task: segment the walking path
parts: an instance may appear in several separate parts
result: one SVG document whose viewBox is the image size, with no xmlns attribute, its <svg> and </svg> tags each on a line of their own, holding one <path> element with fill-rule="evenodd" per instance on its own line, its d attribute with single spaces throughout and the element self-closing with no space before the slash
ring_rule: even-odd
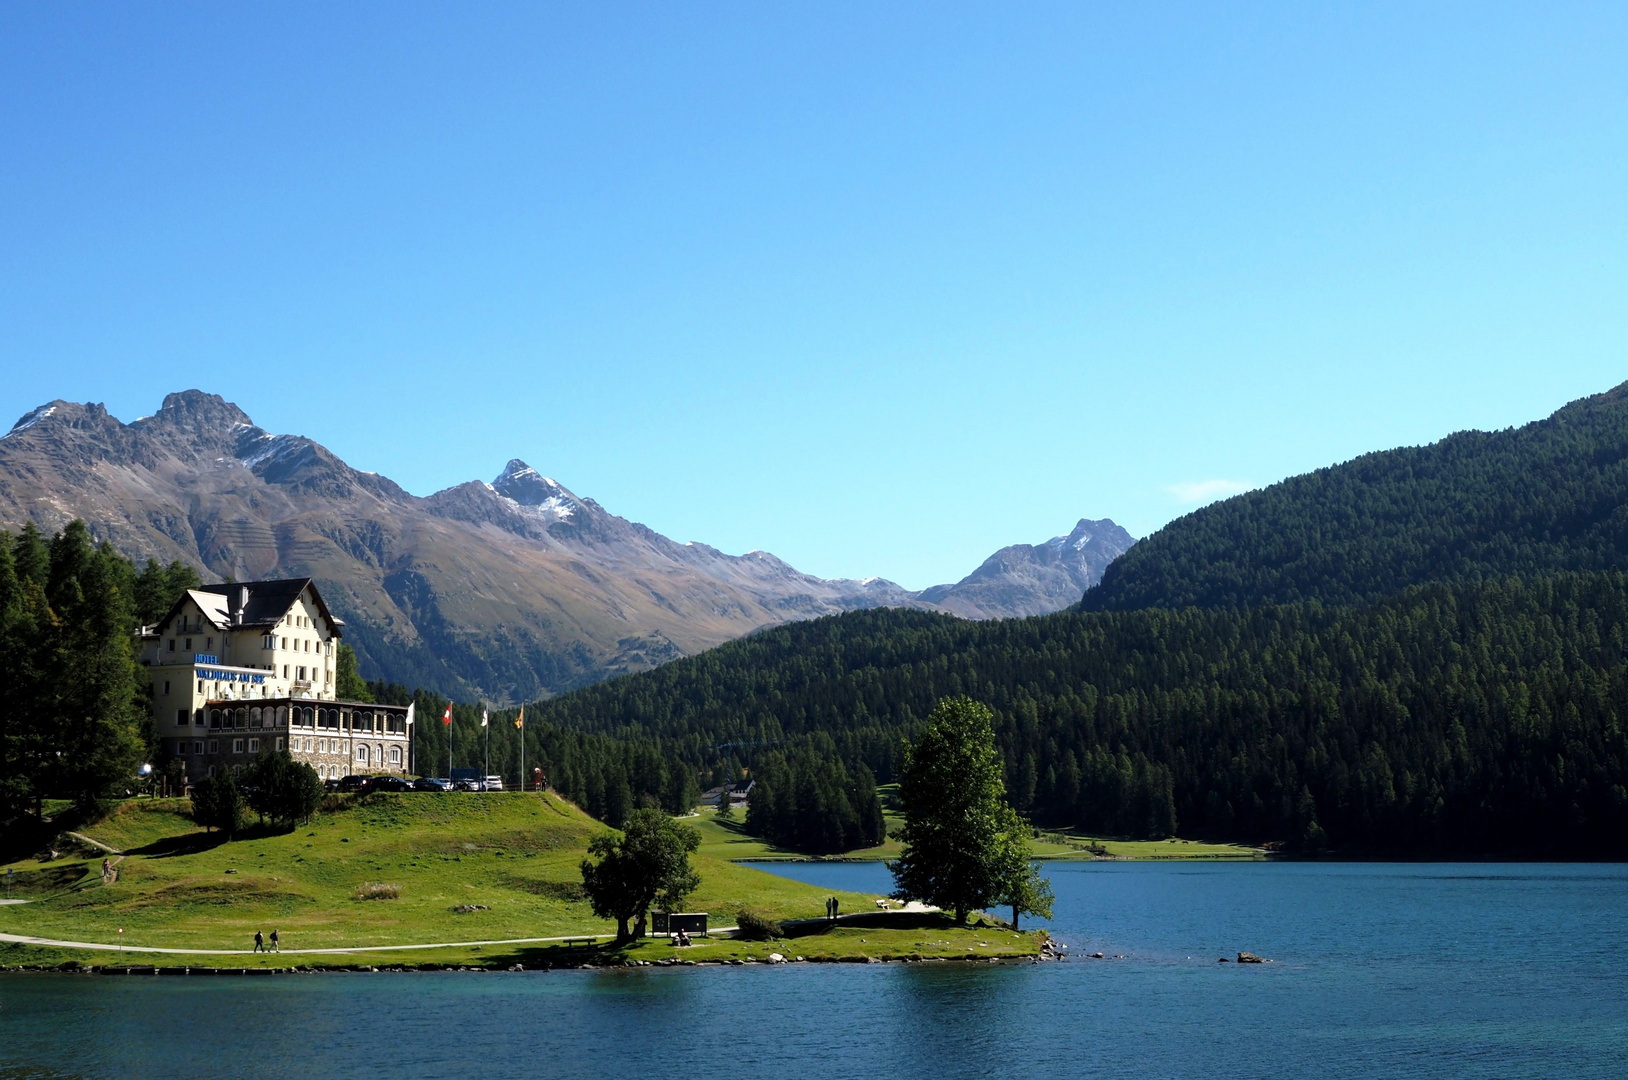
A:
<svg viewBox="0 0 1628 1080">
<path fill-rule="evenodd" d="M 614 939 L 615 934 L 578 934 L 563 936 L 434 943 L 295 949 L 280 949 L 281 954 L 349 954 L 497 945 L 509 945 L 606 939 Z M 193 949 L 82 942 L 0 933 L 0 942 L 103 951 L 181 955 L 239 955 L 254 954 L 254 949 Z M 738 926 L 716 927 L 713 932 L 729 932 L 737 930 Z"/>
</svg>

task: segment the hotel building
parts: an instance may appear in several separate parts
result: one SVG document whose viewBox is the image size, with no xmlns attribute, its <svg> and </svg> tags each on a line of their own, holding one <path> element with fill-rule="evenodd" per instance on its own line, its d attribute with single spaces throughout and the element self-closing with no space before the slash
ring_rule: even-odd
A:
<svg viewBox="0 0 1628 1080">
<path fill-rule="evenodd" d="M 312 765 L 324 780 L 354 774 L 406 774 L 410 764 L 410 733 L 406 707 L 335 700 L 336 653 L 343 623 L 329 612 L 310 578 L 203 586 L 186 592 L 159 623 L 142 629 L 142 661 L 151 677 L 157 733 L 173 756 L 185 762 L 189 783 L 223 768 L 237 772 L 263 749 L 289 750 L 294 759 Z"/>
</svg>

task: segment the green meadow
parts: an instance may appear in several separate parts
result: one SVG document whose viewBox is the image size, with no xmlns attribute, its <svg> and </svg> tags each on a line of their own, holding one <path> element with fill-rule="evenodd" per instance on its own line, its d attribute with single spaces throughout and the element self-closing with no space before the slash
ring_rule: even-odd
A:
<svg viewBox="0 0 1628 1080">
<path fill-rule="evenodd" d="M 124 853 L 115 883 L 104 884 L 99 871 L 104 853 L 84 848 L 45 863 L 29 858 L 11 863 L 14 896 L 29 903 L 0 907 L 0 932 L 73 941 L 202 950 L 251 948 L 254 932 L 278 929 L 285 951 L 612 935 L 615 926 L 594 916 L 582 893 L 578 868 L 589 840 L 605 827 L 555 795 L 413 793 L 337 798 L 312 822 L 286 834 L 250 830 L 231 841 L 194 827 L 183 800 L 131 800 L 82 834 Z M 952 927 L 940 916 L 924 916 L 878 926 L 814 927 L 819 932 L 772 944 L 715 939 L 682 951 L 656 939 L 613 951 L 618 958 L 714 960 L 747 959 L 777 951 L 821 959 L 876 957 L 1030 955 L 1039 939 L 989 927 Z M 763 854 L 706 814 L 686 819 L 701 828 L 705 842 L 693 858 L 702 883 L 686 907 L 711 913 L 713 926 L 732 925 L 743 906 L 779 920 L 819 919 L 829 892 L 729 861 Z M 570 943 L 490 944 L 346 954 L 283 953 L 282 959 L 240 955 L 125 953 L 123 963 L 235 967 L 276 965 L 558 962 L 606 956 L 608 944 Z M 118 963 L 117 954 L 0 943 L 0 963 Z M 873 896 L 839 892 L 845 911 L 873 908 Z"/>
</svg>

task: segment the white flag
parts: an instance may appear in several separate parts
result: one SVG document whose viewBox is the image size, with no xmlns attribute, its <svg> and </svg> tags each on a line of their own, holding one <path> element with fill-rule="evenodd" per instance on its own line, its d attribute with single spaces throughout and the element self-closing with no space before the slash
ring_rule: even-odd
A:
<svg viewBox="0 0 1628 1080">
<path fill-rule="evenodd" d="M 484 728 L 488 726 L 488 715 L 487 710 L 483 708 L 483 711 L 481 725 Z"/>
<path fill-rule="evenodd" d="M 415 703 L 410 703 L 407 710 L 406 717 L 406 724 L 411 726 L 414 722 Z"/>
</svg>

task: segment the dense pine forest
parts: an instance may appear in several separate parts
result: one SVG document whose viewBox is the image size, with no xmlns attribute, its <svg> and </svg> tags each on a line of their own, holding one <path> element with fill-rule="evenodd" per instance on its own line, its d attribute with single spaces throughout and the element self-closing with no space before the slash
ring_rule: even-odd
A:
<svg viewBox="0 0 1628 1080">
<path fill-rule="evenodd" d="M 1303 849 L 1421 853 L 1628 854 L 1628 742 L 1620 719 L 1628 708 L 1628 574 L 1605 572 L 1416 587 L 1397 597 L 1345 609 L 1310 603 L 1248 609 L 1081 613 L 979 624 L 920 612 L 867 611 L 785 626 L 658 669 L 570 694 L 540 707 L 540 716 L 557 725 L 631 739 L 661 739 L 668 751 L 700 763 L 718 746 L 794 747 L 820 733 L 838 757 L 892 777 L 899 739 L 943 696 L 964 693 L 992 705 L 1013 801 L 1038 824 L 1144 836 L 1183 834 L 1281 842 Z"/>
<path fill-rule="evenodd" d="M 158 620 L 183 590 L 199 583 L 196 573 L 178 562 L 164 567 L 150 561 L 142 571 L 106 544 L 94 545 L 84 524 L 75 520 L 48 541 L 31 522 L 15 536 L 0 532 L 0 686 L 5 687 L 6 705 L 0 712 L 0 824 L 29 809 L 37 815 L 44 797 L 71 797 L 82 814 L 94 814 L 103 800 L 127 792 L 139 765 L 152 759 L 155 741 L 146 681 L 137 662 L 136 627 Z"/>
<path fill-rule="evenodd" d="M 1628 390 L 1628 385 L 1570 404 L 1547 419 L 1500 432 L 1463 432 L 1428 446 L 1380 451 L 1209 506 L 1170 524 L 1117 559 L 1083 601 L 1088 610 L 1129 610 L 1153 607 L 1232 607 L 1313 600 L 1342 605 L 1378 599 L 1416 584 L 1573 570 L 1628 569 Z"/>
</svg>

